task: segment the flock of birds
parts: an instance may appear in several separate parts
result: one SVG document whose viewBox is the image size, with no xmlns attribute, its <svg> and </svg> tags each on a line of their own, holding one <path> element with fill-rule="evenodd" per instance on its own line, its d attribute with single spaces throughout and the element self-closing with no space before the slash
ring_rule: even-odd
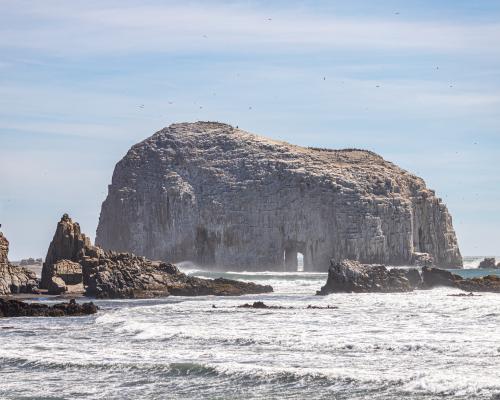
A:
<svg viewBox="0 0 500 400">
<path fill-rule="evenodd" d="M 141 110 L 145 108 L 145 104 L 142 104 L 137 107 Z M 208 35 L 203 33 L 202 37 L 206 39 L 208 39 Z M 394 11 L 395 16 L 396 15 L 400 15 L 400 11 Z M 374 88 L 380 88 L 381 86 L 380 84 L 376 84 Z M 168 101 L 169 106 L 174 104 L 174 102 L 172 101 Z M 248 110 L 253 110 L 252 106 L 248 106 Z M 449 88 L 453 88 L 453 84 L 449 84 Z M 203 105 L 199 105 L 199 109 L 203 109 Z M 267 18 L 267 21 L 272 21 L 272 18 Z M 323 76 L 323 81 L 326 81 L 326 76 Z M 435 69 L 439 71 L 439 66 L 436 66 Z M 340 83 L 344 84 L 344 80 Z M 239 76 L 238 73 L 237 76 Z"/>
</svg>

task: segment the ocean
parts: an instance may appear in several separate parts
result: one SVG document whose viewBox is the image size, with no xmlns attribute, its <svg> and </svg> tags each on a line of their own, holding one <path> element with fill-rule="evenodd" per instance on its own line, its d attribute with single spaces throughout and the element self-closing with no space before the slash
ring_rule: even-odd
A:
<svg viewBox="0 0 500 400">
<path fill-rule="evenodd" d="M 324 297 L 315 296 L 315 292 L 326 282 L 326 273 L 221 273 L 196 270 L 192 268 L 186 272 L 203 277 L 225 277 L 271 284 L 276 291 L 272 294 L 231 297 L 170 297 L 165 299 L 96 301 L 101 309 L 97 315 L 82 317 L 0 319 L 0 399 L 11 399 L 336 399 L 500 399 L 500 294 L 485 293 L 472 297 L 447 296 L 460 291 L 446 288 L 399 294 L 334 294 Z M 258 300 L 287 309 L 245 309 L 237 306 Z M 491 272 L 469 269 L 457 272 L 470 276 Z M 465 259 L 468 267 L 477 267 L 478 258 Z M 334 309 L 307 309 L 309 305 L 339 307 Z"/>
</svg>

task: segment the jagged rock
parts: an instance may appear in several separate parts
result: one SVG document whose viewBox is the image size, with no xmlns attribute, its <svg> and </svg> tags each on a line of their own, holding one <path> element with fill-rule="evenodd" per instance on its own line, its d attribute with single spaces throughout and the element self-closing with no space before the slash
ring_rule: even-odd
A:
<svg viewBox="0 0 500 400">
<path fill-rule="evenodd" d="M 500 276 L 490 275 L 479 278 L 465 278 L 442 269 L 423 267 L 421 275 L 417 269 L 394 269 L 388 270 L 385 266 L 377 265 L 363 265 L 356 261 L 344 260 L 337 264 L 332 260 L 326 285 L 316 294 L 323 295 L 340 292 L 405 292 L 417 289 L 430 289 L 440 287 L 453 287 L 469 292 L 493 292 L 500 293 Z"/>
<path fill-rule="evenodd" d="M 54 266 L 58 261 L 65 260 L 74 261 L 80 259 L 84 255 L 84 249 L 91 246 L 90 239 L 81 233 L 79 224 L 72 221 L 67 214 L 64 214 L 59 223 L 52 241 L 49 246 L 48 252 L 43 265 L 40 287 L 47 290 L 51 279 L 55 275 Z"/>
<path fill-rule="evenodd" d="M 500 277 L 496 275 L 489 275 L 484 277 L 476 278 L 462 279 L 457 281 L 456 284 L 457 287 L 465 291 L 472 292 L 489 292 L 500 293 Z"/>
<path fill-rule="evenodd" d="M 305 148 L 257 136 L 225 124 L 210 122 L 173 124 L 131 148 L 123 159 L 116 165 L 108 195 L 102 206 L 96 242 L 104 248 L 133 252 L 150 258 L 177 261 L 191 260 L 203 266 L 227 269 L 297 270 L 297 252 L 304 254 L 304 270 L 326 271 L 330 260 L 355 259 L 361 262 L 394 265 L 408 265 L 415 261 L 420 253 L 427 253 L 437 265 L 444 267 L 462 267 L 462 261 L 450 215 L 446 207 L 433 191 L 425 187 L 424 181 L 371 152 L 353 149 L 335 150 Z"/>
<path fill-rule="evenodd" d="M 426 268 L 422 268 L 423 288 L 433 288 L 442 286 L 449 287 L 455 287 L 468 292 L 493 292 L 500 293 L 500 277 L 495 275 L 489 275 L 484 277 L 474 278 L 465 278 L 447 271 L 435 268 Z"/>
<path fill-rule="evenodd" d="M 328 275 L 327 283 L 316 293 L 319 295 L 326 295 L 331 293 L 346 292 L 355 292 L 359 293 L 364 292 L 408 292 L 414 289 L 407 276 L 408 272 L 402 269 L 394 269 L 388 270 L 384 265 L 364 265 L 356 261 L 346 260 L 339 262 L 332 260 Z"/>
<path fill-rule="evenodd" d="M 496 269 L 496 260 L 494 257 L 490 258 L 487 257 L 482 261 L 480 263 L 478 267 L 478 268 L 485 269 Z"/>
<path fill-rule="evenodd" d="M 424 266 L 430 266 L 434 265 L 434 260 L 432 256 L 430 254 L 426 253 L 421 253 L 415 252 L 414 254 L 413 252 L 413 257 L 412 264 L 414 265 L 423 267 Z"/>
<path fill-rule="evenodd" d="M 76 285 L 82 283 L 83 279 L 82 274 L 82 267 L 79 263 L 68 260 L 61 260 L 52 265 L 53 270 L 52 275 L 59 277 L 66 285 Z"/>
<path fill-rule="evenodd" d="M 91 302 L 79 304 L 73 299 L 66 303 L 61 303 L 50 306 L 45 304 L 37 303 L 30 303 L 14 300 L 6 300 L 0 298 L 0 317 L 42 317 L 80 316 L 82 315 L 95 314 L 99 308 Z"/>
<path fill-rule="evenodd" d="M 52 276 L 49 282 L 48 289 L 48 294 L 53 295 L 58 295 L 62 294 L 68 290 L 65 282 L 62 278 L 57 276 Z"/>
<path fill-rule="evenodd" d="M 12 265 L 8 259 L 9 243 L 1 231 L 0 234 L 0 295 L 7 295 L 21 293 L 32 293 L 36 291 L 38 287 L 38 281 L 36 277 L 36 274 L 23 267 Z"/>
<path fill-rule="evenodd" d="M 463 279 L 459 275 L 453 274 L 448 271 L 436 268 L 422 267 L 422 272 L 423 288 L 431 288 L 443 286 L 456 287 L 456 281 Z"/>
<path fill-rule="evenodd" d="M 191 277 L 179 271 L 175 265 L 166 262 L 154 261 L 128 253 L 120 253 L 112 251 L 105 251 L 97 246 L 93 246 L 90 241 L 80 230 L 79 224 L 73 221 L 65 214 L 59 223 L 53 240 L 49 248 L 48 255 L 43 267 L 42 275 L 49 281 L 47 287 L 50 293 L 60 294 L 76 283 L 83 282 L 82 288 L 87 296 L 102 298 L 139 298 L 175 295 L 191 296 L 204 295 L 239 295 L 253 293 L 264 293 L 272 291 L 272 287 L 219 278 L 214 280 Z M 71 259 L 57 257 L 67 257 Z"/>
</svg>

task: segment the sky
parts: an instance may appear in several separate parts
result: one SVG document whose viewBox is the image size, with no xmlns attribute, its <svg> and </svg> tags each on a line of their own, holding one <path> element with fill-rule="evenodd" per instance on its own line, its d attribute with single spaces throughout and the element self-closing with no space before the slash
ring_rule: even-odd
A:
<svg viewBox="0 0 500 400">
<path fill-rule="evenodd" d="M 82 230 L 93 238 L 114 166 L 131 146 L 171 123 L 202 120 L 226 122 L 251 132 L 305 146 L 368 149 L 418 175 L 445 201 L 452 215 L 463 255 L 500 255 L 500 1 L 471 0 L 230 1 L 0 1 L 0 224 L 11 245 L 10 259 L 44 257 L 58 221 L 65 211 L 81 224 Z"/>
</svg>

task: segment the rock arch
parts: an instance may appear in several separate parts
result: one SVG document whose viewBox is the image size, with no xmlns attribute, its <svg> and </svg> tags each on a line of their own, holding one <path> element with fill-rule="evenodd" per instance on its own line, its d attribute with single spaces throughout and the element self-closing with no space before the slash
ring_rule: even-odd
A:
<svg viewBox="0 0 500 400">
<path fill-rule="evenodd" d="M 199 122 L 171 125 L 131 148 L 123 159 L 116 165 L 108 195 L 102 206 L 96 242 L 103 247 L 175 262 L 189 260 L 210 268 L 226 269 L 283 270 L 283 253 L 301 252 L 304 256 L 305 269 L 309 271 L 326 271 L 332 258 L 336 260 L 347 258 L 366 263 L 409 264 L 415 260 L 415 254 L 424 248 L 441 267 L 460 267 L 462 261 L 450 215 L 446 207 L 433 191 L 426 188 L 424 181 L 371 152 L 353 149 L 337 150 L 306 148 L 261 137 L 221 123 Z"/>
</svg>

